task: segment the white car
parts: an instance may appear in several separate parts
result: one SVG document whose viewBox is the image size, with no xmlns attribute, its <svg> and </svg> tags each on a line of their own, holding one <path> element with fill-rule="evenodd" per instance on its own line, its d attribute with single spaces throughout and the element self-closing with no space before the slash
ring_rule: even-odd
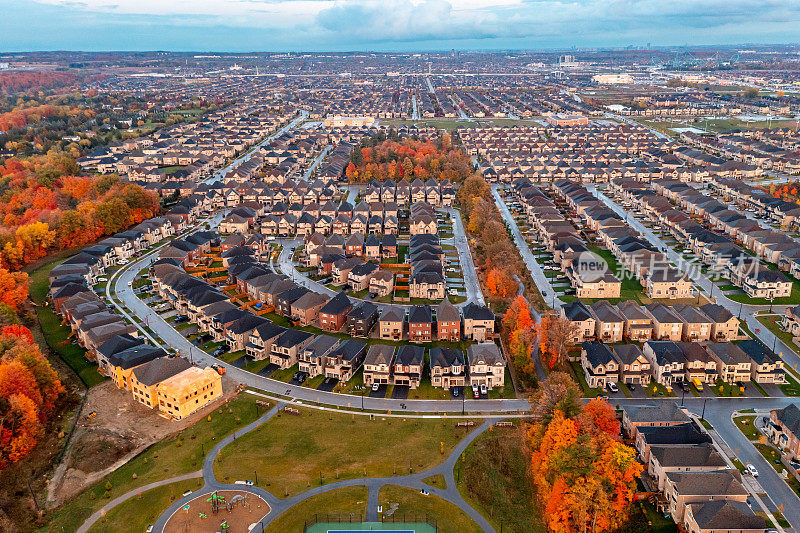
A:
<svg viewBox="0 0 800 533">
<path fill-rule="evenodd" d="M 485 384 L 481 384 L 480 387 L 480 392 L 482 395 L 486 395 L 488 392 L 487 386 Z"/>
<path fill-rule="evenodd" d="M 619 389 L 616 383 L 610 382 L 608 382 L 607 385 L 608 390 L 613 393 L 615 393 L 619 392 Z"/>
<path fill-rule="evenodd" d="M 752 464 L 748 463 L 745 466 L 746 473 L 750 474 L 754 477 L 758 477 L 758 475 L 759 475 L 757 470 Z"/>
<path fill-rule="evenodd" d="M 132 285 L 132 281 L 130 281 L 127 283 L 130 288 Z"/>
</svg>

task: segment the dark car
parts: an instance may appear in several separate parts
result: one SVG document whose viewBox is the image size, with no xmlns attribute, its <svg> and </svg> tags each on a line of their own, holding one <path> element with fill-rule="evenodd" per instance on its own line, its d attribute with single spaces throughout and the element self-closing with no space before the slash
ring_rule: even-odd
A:
<svg viewBox="0 0 800 533">
<path fill-rule="evenodd" d="M 176 317 L 173 321 L 173 323 L 177 324 L 182 323 L 188 321 L 188 316 L 181 315 L 181 316 Z"/>
</svg>

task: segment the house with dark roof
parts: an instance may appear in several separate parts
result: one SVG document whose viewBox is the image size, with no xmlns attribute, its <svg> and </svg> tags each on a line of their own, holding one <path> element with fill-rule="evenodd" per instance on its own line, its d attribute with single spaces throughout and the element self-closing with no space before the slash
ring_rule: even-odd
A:
<svg viewBox="0 0 800 533">
<path fill-rule="evenodd" d="M 340 291 L 319 309 L 318 317 L 318 321 L 321 328 L 328 331 L 339 331 L 344 324 L 350 311 L 354 307 L 344 291 Z"/>
<path fill-rule="evenodd" d="M 496 387 L 503 387 L 505 374 L 506 363 L 497 345 L 493 342 L 483 342 L 469 345 L 467 349 L 467 358 L 469 382 L 470 386 L 485 386 L 490 390 Z"/>
<path fill-rule="evenodd" d="M 619 366 L 610 348 L 606 345 L 598 341 L 588 341 L 581 344 L 581 366 L 584 372 L 584 375 L 589 386 L 595 388 L 605 388 L 608 383 L 615 383 L 619 381 Z"/>
<path fill-rule="evenodd" d="M 286 328 L 273 324 L 272 322 L 267 321 L 255 327 L 249 334 L 247 344 L 245 345 L 246 355 L 257 361 L 268 358 L 272 352 L 272 346 L 275 342 L 286 330 Z"/>
<path fill-rule="evenodd" d="M 408 316 L 408 327 L 409 335 L 408 337 L 410 342 L 431 342 L 433 339 L 433 316 L 431 307 L 426 304 L 413 306 L 410 310 Z"/>
<path fill-rule="evenodd" d="M 574 337 L 571 339 L 573 344 L 580 344 L 586 341 L 595 340 L 596 320 L 587 305 L 579 300 L 574 301 L 566 303 L 560 308 L 560 314 L 574 325 Z"/>
<path fill-rule="evenodd" d="M 277 365 L 280 369 L 285 369 L 289 368 L 298 362 L 299 353 L 313 340 L 314 335 L 305 331 L 292 329 L 287 329 L 274 341 L 270 355 L 270 363 Z"/>
<path fill-rule="evenodd" d="M 649 461 L 651 447 L 657 445 L 683 445 L 707 443 L 713 442 L 710 436 L 699 428 L 693 421 L 682 424 L 663 426 L 640 426 L 636 428 L 635 447 L 641 458 L 645 464 Z"/>
<path fill-rule="evenodd" d="M 457 342 L 461 340 L 461 316 L 457 308 L 446 298 L 436 307 L 437 340 L 443 340 Z"/>
<path fill-rule="evenodd" d="M 651 380 L 651 370 L 650 363 L 644 355 L 641 349 L 637 344 L 619 344 L 612 346 L 612 354 L 617 363 L 619 370 L 619 382 L 626 384 L 635 384 L 645 386 L 649 384 Z"/>
<path fill-rule="evenodd" d="M 760 383 L 785 383 L 786 379 L 783 360 L 763 343 L 757 339 L 749 339 L 738 344 L 739 348 L 747 354 L 753 362 L 751 373 L 751 380 Z"/>
<path fill-rule="evenodd" d="M 342 384 L 350 380 L 363 363 L 367 352 L 367 344 L 353 339 L 349 339 L 344 341 L 340 344 L 326 356 L 325 361 L 324 374 L 326 378 L 338 379 Z"/>
<path fill-rule="evenodd" d="M 770 411 L 770 423 L 767 429 L 767 433 L 771 442 L 777 446 L 792 458 L 796 459 L 800 458 L 800 409 L 797 405 L 793 403 L 784 408 Z"/>
<path fill-rule="evenodd" d="M 370 386 L 375 383 L 387 385 L 392 383 L 392 371 L 394 367 L 396 347 L 391 345 L 374 344 L 369 347 L 364 362 L 363 378 L 365 386 Z"/>
<path fill-rule="evenodd" d="M 645 403 L 637 405 L 631 405 L 627 404 L 621 407 L 623 411 L 622 424 L 623 428 L 630 438 L 635 439 L 638 433 L 638 428 L 643 427 L 665 427 L 674 426 L 687 423 L 691 421 L 684 408 L 679 407 L 677 403 L 664 401 L 665 402 Z"/>
<path fill-rule="evenodd" d="M 699 444 L 691 444 L 651 445 L 650 450 L 650 459 L 647 465 L 647 473 L 656 480 L 659 491 L 663 491 L 666 480 L 666 474 L 672 472 L 711 472 L 724 470 L 728 469 L 728 463 L 712 443 L 703 443 Z"/>
<path fill-rule="evenodd" d="M 765 518 L 755 513 L 748 503 L 740 501 L 725 499 L 727 500 L 716 500 L 689 504 L 685 506 L 684 520 L 682 527 L 688 533 L 763 533 L 767 531 Z"/>
<path fill-rule="evenodd" d="M 363 301 L 349 311 L 345 320 L 344 331 L 355 337 L 369 337 L 370 333 L 378 320 L 379 316 L 379 311 L 377 306 L 370 302 Z"/>
<path fill-rule="evenodd" d="M 420 385 L 424 366 L 424 347 L 408 344 L 404 344 L 398 348 L 394 361 L 394 365 L 392 371 L 392 377 L 394 386 L 405 386 L 415 390 Z"/>
<path fill-rule="evenodd" d="M 452 348 L 434 347 L 429 350 L 431 370 L 431 384 L 435 387 L 440 387 L 446 389 L 450 389 L 454 387 L 463 387 L 466 382 L 466 364 L 464 353 L 460 350 Z"/>
<path fill-rule="evenodd" d="M 299 371 L 307 373 L 308 377 L 314 377 L 323 374 L 325 362 L 328 355 L 339 343 L 339 339 L 332 336 L 323 334 L 318 336 L 307 345 L 304 348 L 298 355 Z"/>
<path fill-rule="evenodd" d="M 686 510 L 689 505 L 714 501 L 733 501 L 745 503 L 749 495 L 742 483 L 741 475 L 738 470 L 731 469 L 722 471 L 704 472 L 667 472 L 664 487 L 664 492 L 669 505 L 669 511 L 673 519 L 680 525 L 684 520 Z"/>
<path fill-rule="evenodd" d="M 496 328 L 495 315 L 487 306 L 469 302 L 462 308 L 463 320 L 463 334 L 466 339 L 482 342 L 493 339 L 495 335 Z"/>
</svg>

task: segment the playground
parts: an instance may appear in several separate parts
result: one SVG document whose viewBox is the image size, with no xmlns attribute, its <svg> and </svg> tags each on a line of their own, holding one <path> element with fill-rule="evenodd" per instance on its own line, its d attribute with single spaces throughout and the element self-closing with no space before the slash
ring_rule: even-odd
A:
<svg viewBox="0 0 800 533">
<path fill-rule="evenodd" d="M 226 490 L 207 493 L 192 500 L 176 511 L 167 522 L 164 528 L 164 533 L 247 533 L 250 529 L 250 525 L 260 521 L 270 510 L 269 505 L 257 495 L 243 491 Z"/>
</svg>

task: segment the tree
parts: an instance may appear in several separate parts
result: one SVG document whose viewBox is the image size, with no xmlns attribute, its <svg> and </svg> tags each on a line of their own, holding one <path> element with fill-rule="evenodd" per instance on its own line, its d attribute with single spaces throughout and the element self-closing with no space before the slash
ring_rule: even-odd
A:
<svg viewBox="0 0 800 533">
<path fill-rule="evenodd" d="M 537 333 L 539 337 L 542 358 L 548 365 L 550 369 L 555 368 L 556 364 L 565 362 L 569 347 L 573 345 L 575 337 L 577 334 L 577 325 L 568 319 L 552 312 L 543 315 L 540 321 L 537 325 Z"/>
<path fill-rule="evenodd" d="M 29 285 L 28 274 L 21 272 L 11 272 L 4 268 L 0 268 L 0 301 L 8 306 L 15 311 L 18 311 L 21 305 L 28 297 L 28 289 Z"/>
<path fill-rule="evenodd" d="M 539 388 L 531 398 L 533 415 L 541 419 L 545 424 L 549 422 L 556 410 L 560 411 L 570 418 L 576 416 L 581 412 L 580 391 L 574 381 L 569 374 L 562 372 L 551 372 L 546 380 L 541 383 Z"/>
</svg>

